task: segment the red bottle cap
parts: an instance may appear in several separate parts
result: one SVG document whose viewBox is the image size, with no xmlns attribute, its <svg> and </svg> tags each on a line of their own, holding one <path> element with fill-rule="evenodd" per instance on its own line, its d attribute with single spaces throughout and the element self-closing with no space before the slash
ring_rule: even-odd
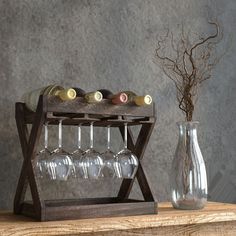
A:
<svg viewBox="0 0 236 236">
<path fill-rule="evenodd" d="M 114 104 L 122 104 L 127 103 L 128 99 L 128 96 L 124 93 L 122 92 L 117 94 L 113 97 L 112 102 Z"/>
</svg>

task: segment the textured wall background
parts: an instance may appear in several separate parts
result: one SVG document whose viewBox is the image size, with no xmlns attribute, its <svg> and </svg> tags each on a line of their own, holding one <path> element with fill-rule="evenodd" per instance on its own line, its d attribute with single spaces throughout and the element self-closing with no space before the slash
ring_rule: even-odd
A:
<svg viewBox="0 0 236 236">
<path fill-rule="evenodd" d="M 236 1 L 232 0 L 201 0 L 197 1 L 191 0 L 99 0 L 93 1 L 77 0 L 0 0 L 0 81 L 1 85 L 0 106 L 0 209 L 8 209 L 12 208 L 14 193 L 22 162 L 21 152 L 14 117 L 14 103 L 20 99 L 22 94 L 26 91 L 49 84 L 56 83 L 66 86 L 77 86 L 89 90 L 106 87 L 114 91 L 130 89 L 142 93 L 150 93 L 157 104 L 157 110 L 158 120 L 146 153 L 146 157 L 144 163 L 155 193 L 159 200 L 167 200 L 169 188 L 168 175 L 177 141 L 177 129 L 175 123 L 183 118 L 177 107 L 175 96 L 175 89 L 171 81 L 167 79 L 153 61 L 156 44 L 156 37 L 167 24 L 177 33 L 177 24 L 184 21 L 187 26 L 200 32 L 210 32 L 206 23 L 206 6 L 209 5 L 210 15 L 217 15 L 224 28 L 225 38 L 219 47 L 220 51 L 226 46 L 229 33 L 235 40 L 236 32 Z M 205 83 L 200 93 L 200 97 L 196 109 L 195 119 L 200 121 L 199 134 L 199 140 L 202 151 L 207 164 L 209 181 L 209 199 L 219 201 L 236 202 L 236 121 L 236 85 L 235 76 L 236 45 L 234 39 L 231 48 L 214 70 L 213 78 Z M 76 181 L 71 180 L 69 185 L 74 185 L 73 191 L 68 189 L 68 183 L 60 183 L 52 184 L 46 180 L 44 184 L 45 197 L 61 197 L 58 191 L 63 190 L 61 196 L 114 195 L 119 187 L 109 181 L 88 183 L 80 182 L 84 187 L 83 191 Z M 64 145 L 68 150 L 73 150 L 76 131 L 72 128 L 65 128 Z M 100 151 L 104 146 L 104 138 L 105 130 L 96 128 L 96 146 Z M 116 152 L 121 146 L 121 140 L 118 134 L 114 131 L 112 135 L 113 145 Z M 50 128 L 50 144 L 52 148 L 56 146 L 56 128 Z M 88 131 L 83 129 L 83 143 L 85 148 L 88 136 Z M 132 194 L 140 196 L 139 190 L 136 186 Z"/>
</svg>

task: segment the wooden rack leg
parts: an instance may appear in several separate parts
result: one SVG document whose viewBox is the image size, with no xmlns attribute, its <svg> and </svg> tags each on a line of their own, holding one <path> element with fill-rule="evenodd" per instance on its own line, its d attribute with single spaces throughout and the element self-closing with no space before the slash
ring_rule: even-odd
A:
<svg viewBox="0 0 236 236">
<path fill-rule="evenodd" d="M 21 142 L 24 146 L 23 152 L 25 156 L 24 159 L 22 168 L 18 184 L 15 197 L 15 205 L 16 212 L 14 213 L 19 213 L 19 211 L 22 211 L 22 201 L 24 200 L 26 187 L 27 187 L 27 179 L 28 177 L 31 192 L 32 196 L 33 204 L 35 211 L 35 216 L 40 220 L 44 214 L 41 212 L 44 208 L 44 204 L 40 198 L 40 188 L 35 177 L 33 166 L 31 160 L 33 160 L 35 156 L 36 152 L 36 147 L 38 144 L 44 121 L 45 115 L 43 111 L 43 99 L 40 99 L 38 106 L 37 111 L 38 116 L 36 116 L 32 127 L 28 143 L 25 142 L 26 134 L 24 130 L 22 129 L 23 125 L 19 119 L 18 123 L 20 124 L 20 136 Z M 21 115 L 23 114 L 18 114 Z"/>
<path fill-rule="evenodd" d="M 17 103 L 15 109 L 15 115 L 18 132 L 21 145 L 22 152 L 24 160 L 26 159 L 27 153 L 27 149 L 28 141 L 29 137 L 28 130 L 27 126 L 24 121 L 24 104 L 20 103 Z M 28 179 L 26 177 L 25 181 L 20 181 L 19 179 L 18 185 L 16 191 L 14 202 L 14 210 L 15 214 L 19 214 L 21 211 L 21 206 L 24 200 L 25 195 L 28 183 Z"/>
<path fill-rule="evenodd" d="M 135 146 L 134 143 L 132 133 L 130 129 L 128 127 L 128 147 L 138 158 L 140 162 L 142 159 L 147 145 L 153 129 L 155 124 L 155 121 L 154 123 L 148 124 L 143 124 L 139 134 Z M 154 195 L 153 194 L 149 185 L 149 182 L 145 173 L 142 166 L 141 161 L 140 164 L 135 177 L 137 177 L 138 182 L 144 198 L 147 201 L 155 201 Z M 118 197 L 122 199 L 126 199 L 128 198 L 132 188 L 135 178 L 131 179 L 124 179 L 122 182 L 118 195 Z M 121 134 L 124 139 L 124 134 L 123 129 L 121 126 L 120 130 Z"/>
</svg>

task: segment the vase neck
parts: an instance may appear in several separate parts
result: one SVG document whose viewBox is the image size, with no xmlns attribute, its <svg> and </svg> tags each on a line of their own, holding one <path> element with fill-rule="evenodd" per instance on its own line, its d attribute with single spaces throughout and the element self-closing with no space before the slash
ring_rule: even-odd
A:
<svg viewBox="0 0 236 236">
<path fill-rule="evenodd" d="M 179 122 L 177 123 L 179 130 L 179 137 L 182 138 L 191 138 L 191 137 L 195 139 L 197 139 L 197 129 L 199 122 Z"/>
</svg>

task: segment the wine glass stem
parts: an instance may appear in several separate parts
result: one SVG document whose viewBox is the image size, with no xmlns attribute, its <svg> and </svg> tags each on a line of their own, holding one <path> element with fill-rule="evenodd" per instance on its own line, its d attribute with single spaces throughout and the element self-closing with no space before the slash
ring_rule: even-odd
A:
<svg viewBox="0 0 236 236">
<path fill-rule="evenodd" d="M 61 148 L 62 148 L 62 120 L 60 120 L 59 123 L 58 140 L 58 147 Z"/>
<path fill-rule="evenodd" d="M 91 122 L 90 127 L 90 147 L 92 150 L 93 146 L 93 122 Z"/>
<path fill-rule="evenodd" d="M 81 149 L 81 125 L 78 125 L 78 149 Z"/>
<path fill-rule="evenodd" d="M 111 125 L 107 126 L 107 149 L 110 150 L 110 142 L 111 144 L 110 137 L 110 126 Z"/>
<path fill-rule="evenodd" d="M 127 149 L 127 123 L 125 123 L 124 126 L 124 148 Z"/>
<path fill-rule="evenodd" d="M 44 128 L 44 135 L 45 133 L 44 140 L 44 148 L 47 149 L 48 147 L 48 123 L 45 123 Z"/>
</svg>

